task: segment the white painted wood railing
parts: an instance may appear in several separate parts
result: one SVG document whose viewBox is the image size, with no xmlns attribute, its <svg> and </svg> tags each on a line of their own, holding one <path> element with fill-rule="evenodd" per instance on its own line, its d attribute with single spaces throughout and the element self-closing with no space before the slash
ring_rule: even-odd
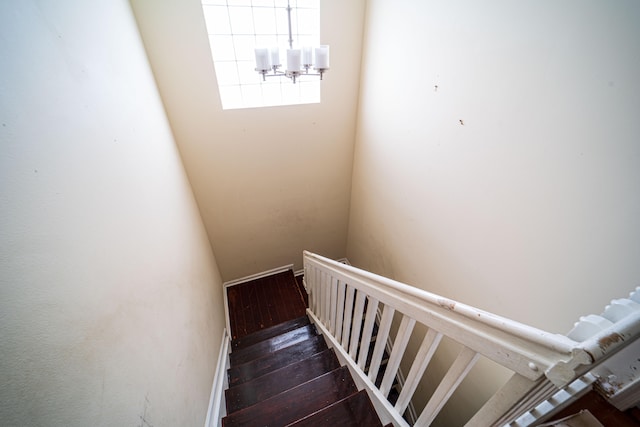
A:
<svg viewBox="0 0 640 427">
<path fill-rule="evenodd" d="M 515 373 L 484 405 L 468 422 L 469 426 L 503 426 L 509 424 L 590 370 L 593 366 L 616 352 L 640 336 L 640 313 L 632 313 L 584 340 L 577 341 L 566 336 L 549 333 L 424 291 L 305 251 L 304 256 L 305 285 L 309 294 L 308 314 L 372 398 L 384 422 L 392 422 L 397 426 L 409 426 L 402 417 L 443 337 L 449 337 L 462 345 L 462 349 L 417 419 L 415 426 L 429 426 L 479 358 L 485 356 Z M 408 344 L 413 338 L 421 342 L 396 403 L 392 404 L 386 399 Z M 376 385 L 385 348 L 389 340 L 393 343 L 382 381 Z M 369 349 L 377 312 L 381 315 L 372 355 L 369 362 L 365 349 Z M 416 337 L 415 326 L 419 323 L 427 327 L 426 335 Z M 395 318 L 399 325 L 393 339 L 389 335 Z"/>
</svg>

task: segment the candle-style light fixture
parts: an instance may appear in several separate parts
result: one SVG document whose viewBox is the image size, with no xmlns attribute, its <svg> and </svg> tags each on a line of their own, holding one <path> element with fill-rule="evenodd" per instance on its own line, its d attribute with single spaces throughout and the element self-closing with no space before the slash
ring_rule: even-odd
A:
<svg viewBox="0 0 640 427">
<path fill-rule="evenodd" d="M 287 5 L 289 41 L 289 49 L 287 49 L 287 67 L 284 72 L 279 70 L 282 65 L 280 59 L 280 52 L 278 47 L 266 48 L 255 48 L 256 66 L 255 70 L 263 76 L 263 81 L 266 81 L 266 77 L 283 76 L 290 78 L 295 85 L 297 79 L 301 76 L 319 76 L 321 81 L 323 77 L 323 73 L 329 70 L 329 45 L 323 45 L 314 48 L 307 46 L 296 49 L 293 48 L 293 42 L 291 22 L 291 8 L 288 0 Z M 309 73 L 310 69 L 316 70 L 316 73 Z M 313 62 L 313 54 L 315 54 L 315 62 Z"/>
</svg>

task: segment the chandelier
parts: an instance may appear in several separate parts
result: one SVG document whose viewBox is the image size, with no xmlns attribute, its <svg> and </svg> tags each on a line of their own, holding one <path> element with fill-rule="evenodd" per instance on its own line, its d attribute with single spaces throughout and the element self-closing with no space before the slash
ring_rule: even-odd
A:
<svg viewBox="0 0 640 427">
<path fill-rule="evenodd" d="M 297 79 L 302 76 L 319 76 L 321 81 L 323 77 L 323 73 L 329 70 L 329 45 L 323 45 L 314 48 L 307 46 L 295 49 L 293 47 L 293 42 L 291 20 L 291 8 L 288 0 L 287 5 L 289 44 L 289 49 L 287 49 L 287 64 L 285 72 L 279 70 L 282 66 L 280 59 L 280 51 L 278 47 L 264 48 L 255 48 L 256 67 L 255 70 L 262 75 L 264 81 L 266 81 L 266 77 L 280 77 L 284 76 L 291 79 L 295 85 Z M 310 69 L 315 70 L 315 73 L 309 71 Z M 315 55 L 315 62 L 312 61 Z"/>
</svg>

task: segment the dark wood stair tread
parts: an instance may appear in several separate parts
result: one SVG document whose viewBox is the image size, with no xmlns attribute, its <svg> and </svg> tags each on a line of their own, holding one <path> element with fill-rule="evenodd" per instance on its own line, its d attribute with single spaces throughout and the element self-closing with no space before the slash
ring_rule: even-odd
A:
<svg viewBox="0 0 640 427">
<path fill-rule="evenodd" d="M 268 328 L 263 329 L 246 336 L 232 340 L 231 345 L 233 351 L 242 348 L 244 348 L 259 342 L 310 324 L 309 318 L 306 315 L 292 320 L 278 324 Z"/>
<path fill-rule="evenodd" d="M 299 343 L 297 345 L 284 348 L 271 354 L 228 369 L 228 379 L 230 388 L 266 374 L 274 370 L 278 369 L 307 358 L 328 348 L 322 335 L 317 335 L 309 339 Z"/>
<path fill-rule="evenodd" d="M 287 347 L 291 346 L 318 335 L 317 331 L 314 325 L 308 325 L 289 331 L 285 333 L 265 340 L 235 351 L 230 354 L 230 365 L 233 367 L 270 354 Z"/>
<path fill-rule="evenodd" d="M 344 427 L 382 427 L 382 424 L 365 390 L 361 391 L 330 405 L 319 411 L 289 425 L 292 427 L 312 427 L 321 426 Z"/>
<path fill-rule="evenodd" d="M 276 427 L 285 426 L 316 412 L 329 405 L 345 398 L 357 392 L 357 389 L 351 377 L 347 367 L 342 367 L 328 373 L 246 408 L 229 415 L 222 420 L 223 427 L 249 426 Z"/>
<path fill-rule="evenodd" d="M 332 349 L 327 349 L 308 358 L 271 372 L 255 379 L 225 390 L 225 398 L 228 415 L 229 414 L 250 406 L 315 378 L 340 367 L 337 357 Z"/>
</svg>

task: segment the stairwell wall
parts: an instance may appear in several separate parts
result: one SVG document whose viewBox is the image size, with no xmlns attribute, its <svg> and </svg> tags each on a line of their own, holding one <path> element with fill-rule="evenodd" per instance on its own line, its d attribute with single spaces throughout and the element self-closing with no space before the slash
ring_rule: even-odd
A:
<svg viewBox="0 0 640 427">
<path fill-rule="evenodd" d="M 363 25 L 365 0 L 322 0 L 321 5 L 321 43 L 331 45 L 332 70 L 325 75 L 321 90 L 322 103 L 318 104 L 232 110 L 222 110 L 211 53 L 200 0 L 131 0 L 132 5 L 164 104 L 201 211 L 224 280 L 228 281 L 293 263 L 296 270 L 302 268 L 302 250 L 307 249 L 334 258 L 344 258 L 346 245 Z"/>
<path fill-rule="evenodd" d="M 640 279 L 640 122 L 640 28 L 640 6 L 635 2 L 604 3 L 596 1 L 457 2 L 372 0 L 368 1 L 347 252 L 351 264 L 549 331 L 565 334 L 581 314 L 598 313 L 610 299 L 627 295 Z M 478 402 L 477 394 L 463 391 L 461 399 L 445 407 L 440 425 L 458 425 Z M 484 383 L 472 377 L 462 385 L 466 390 L 483 388 L 494 380 L 488 375 Z M 417 395 L 429 395 L 426 385 Z"/>
<path fill-rule="evenodd" d="M 12 0 L 0 2 L 0 379 L 0 424 L 7 426 L 203 426 L 224 320 L 220 275 L 158 94 L 128 1 L 120 0 L 106 2 Z"/>
</svg>

